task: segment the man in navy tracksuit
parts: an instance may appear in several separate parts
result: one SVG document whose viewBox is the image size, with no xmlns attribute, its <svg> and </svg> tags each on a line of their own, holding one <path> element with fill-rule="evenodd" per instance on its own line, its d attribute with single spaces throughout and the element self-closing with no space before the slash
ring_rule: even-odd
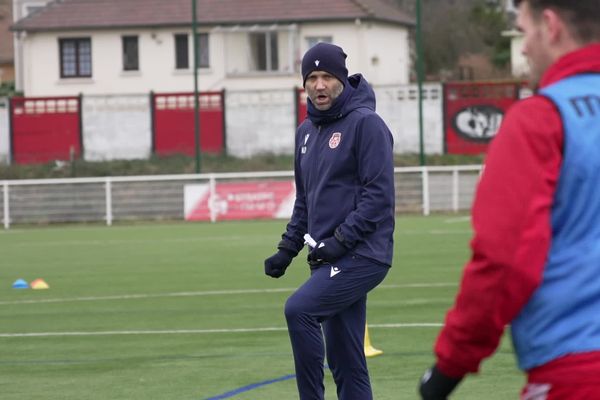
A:
<svg viewBox="0 0 600 400">
<path fill-rule="evenodd" d="M 393 248 L 394 213 L 393 138 L 385 123 L 375 112 L 375 98 L 373 90 L 360 74 L 349 76 L 345 65 L 346 55 L 340 47 L 320 42 L 306 53 L 302 61 L 302 73 L 308 98 L 308 118 L 298 127 L 295 143 L 295 168 L 296 198 L 292 217 L 274 255 L 265 260 L 265 274 L 278 279 L 304 245 L 304 236 L 307 232 L 316 240 L 317 246 L 308 253 L 311 276 L 287 301 L 285 311 L 294 357 L 300 400 L 324 400 L 323 333 L 326 341 L 327 360 L 337 386 L 338 399 L 370 400 L 372 395 L 364 351 L 367 293 L 383 280 L 392 262 Z"/>
</svg>

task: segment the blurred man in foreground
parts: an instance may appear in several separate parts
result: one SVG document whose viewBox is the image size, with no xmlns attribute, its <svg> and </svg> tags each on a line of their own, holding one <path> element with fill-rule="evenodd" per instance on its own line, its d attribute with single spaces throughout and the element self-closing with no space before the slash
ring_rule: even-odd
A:
<svg viewBox="0 0 600 400">
<path fill-rule="evenodd" d="M 506 325 L 511 324 L 512 336 L 519 367 L 528 374 L 528 382 L 522 392 L 522 400 L 583 400 L 600 399 L 600 0 L 516 0 L 519 11 L 517 25 L 524 35 L 524 53 L 531 66 L 531 82 L 539 89 L 535 95 L 518 103 L 509 110 L 488 155 L 484 172 L 478 187 L 472 214 L 474 231 L 471 260 L 466 266 L 458 295 L 435 345 L 436 363 L 422 378 L 418 391 L 425 400 L 445 399 L 466 374 L 477 372 L 481 361 L 495 352 Z"/>
</svg>

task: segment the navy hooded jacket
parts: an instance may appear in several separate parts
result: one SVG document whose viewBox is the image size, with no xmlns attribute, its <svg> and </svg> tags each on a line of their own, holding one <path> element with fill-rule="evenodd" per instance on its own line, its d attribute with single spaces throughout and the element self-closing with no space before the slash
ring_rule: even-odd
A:
<svg viewBox="0 0 600 400">
<path fill-rule="evenodd" d="M 303 234 L 308 233 L 317 241 L 336 235 L 351 252 L 389 266 L 392 262 L 395 201 L 393 161 L 393 136 L 383 121 L 375 112 L 375 96 L 373 90 L 361 74 L 349 76 L 342 92 L 329 110 L 319 111 L 308 101 L 308 117 L 298 128 L 295 140 L 295 168 L 296 198 L 293 213 L 279 246 L 299 252 L 304 244 Z"/>
</svg>

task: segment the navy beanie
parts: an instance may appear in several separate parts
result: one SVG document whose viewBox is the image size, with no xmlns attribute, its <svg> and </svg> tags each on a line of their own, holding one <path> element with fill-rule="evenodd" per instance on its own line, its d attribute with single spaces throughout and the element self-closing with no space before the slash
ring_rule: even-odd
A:
<svg viewBox="0 0 600 400">
<path fill-rule="evenodd" d="M 345 85 L 348 75 L 348 71 L 345 64 L 345 60 L 347 56 L 344 52 L 341 47 L 331 44 L 323 42 L 320 42 L 306 52 L 302 60 L 302 69 L 303 85 L 304 87 L 308 75 L 314 71 L 324 71 L 329 73 L 334 76 Z"/>
</svg>

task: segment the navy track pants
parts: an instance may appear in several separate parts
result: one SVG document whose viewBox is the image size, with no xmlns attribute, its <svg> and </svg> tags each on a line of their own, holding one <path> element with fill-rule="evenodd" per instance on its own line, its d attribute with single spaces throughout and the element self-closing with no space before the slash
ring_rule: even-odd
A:
<svg viewBox="0 0 600 400">
<path fill-rule="evenodd" d="M 323 333 L 325 337 L 327 361 L 337 387 L 338 400 L 372 400 L 372 394 L 364 351 L 364 342 L 367 293 L 379 284 L 390 268 L 357 255 L 349 254 L 332 265 L 326 264 L 311 268 L 311 277 L 287 299 L 285 312 L 294 358 L 300 400 L 324 400 L 324 351 Z"/>
</svg>

